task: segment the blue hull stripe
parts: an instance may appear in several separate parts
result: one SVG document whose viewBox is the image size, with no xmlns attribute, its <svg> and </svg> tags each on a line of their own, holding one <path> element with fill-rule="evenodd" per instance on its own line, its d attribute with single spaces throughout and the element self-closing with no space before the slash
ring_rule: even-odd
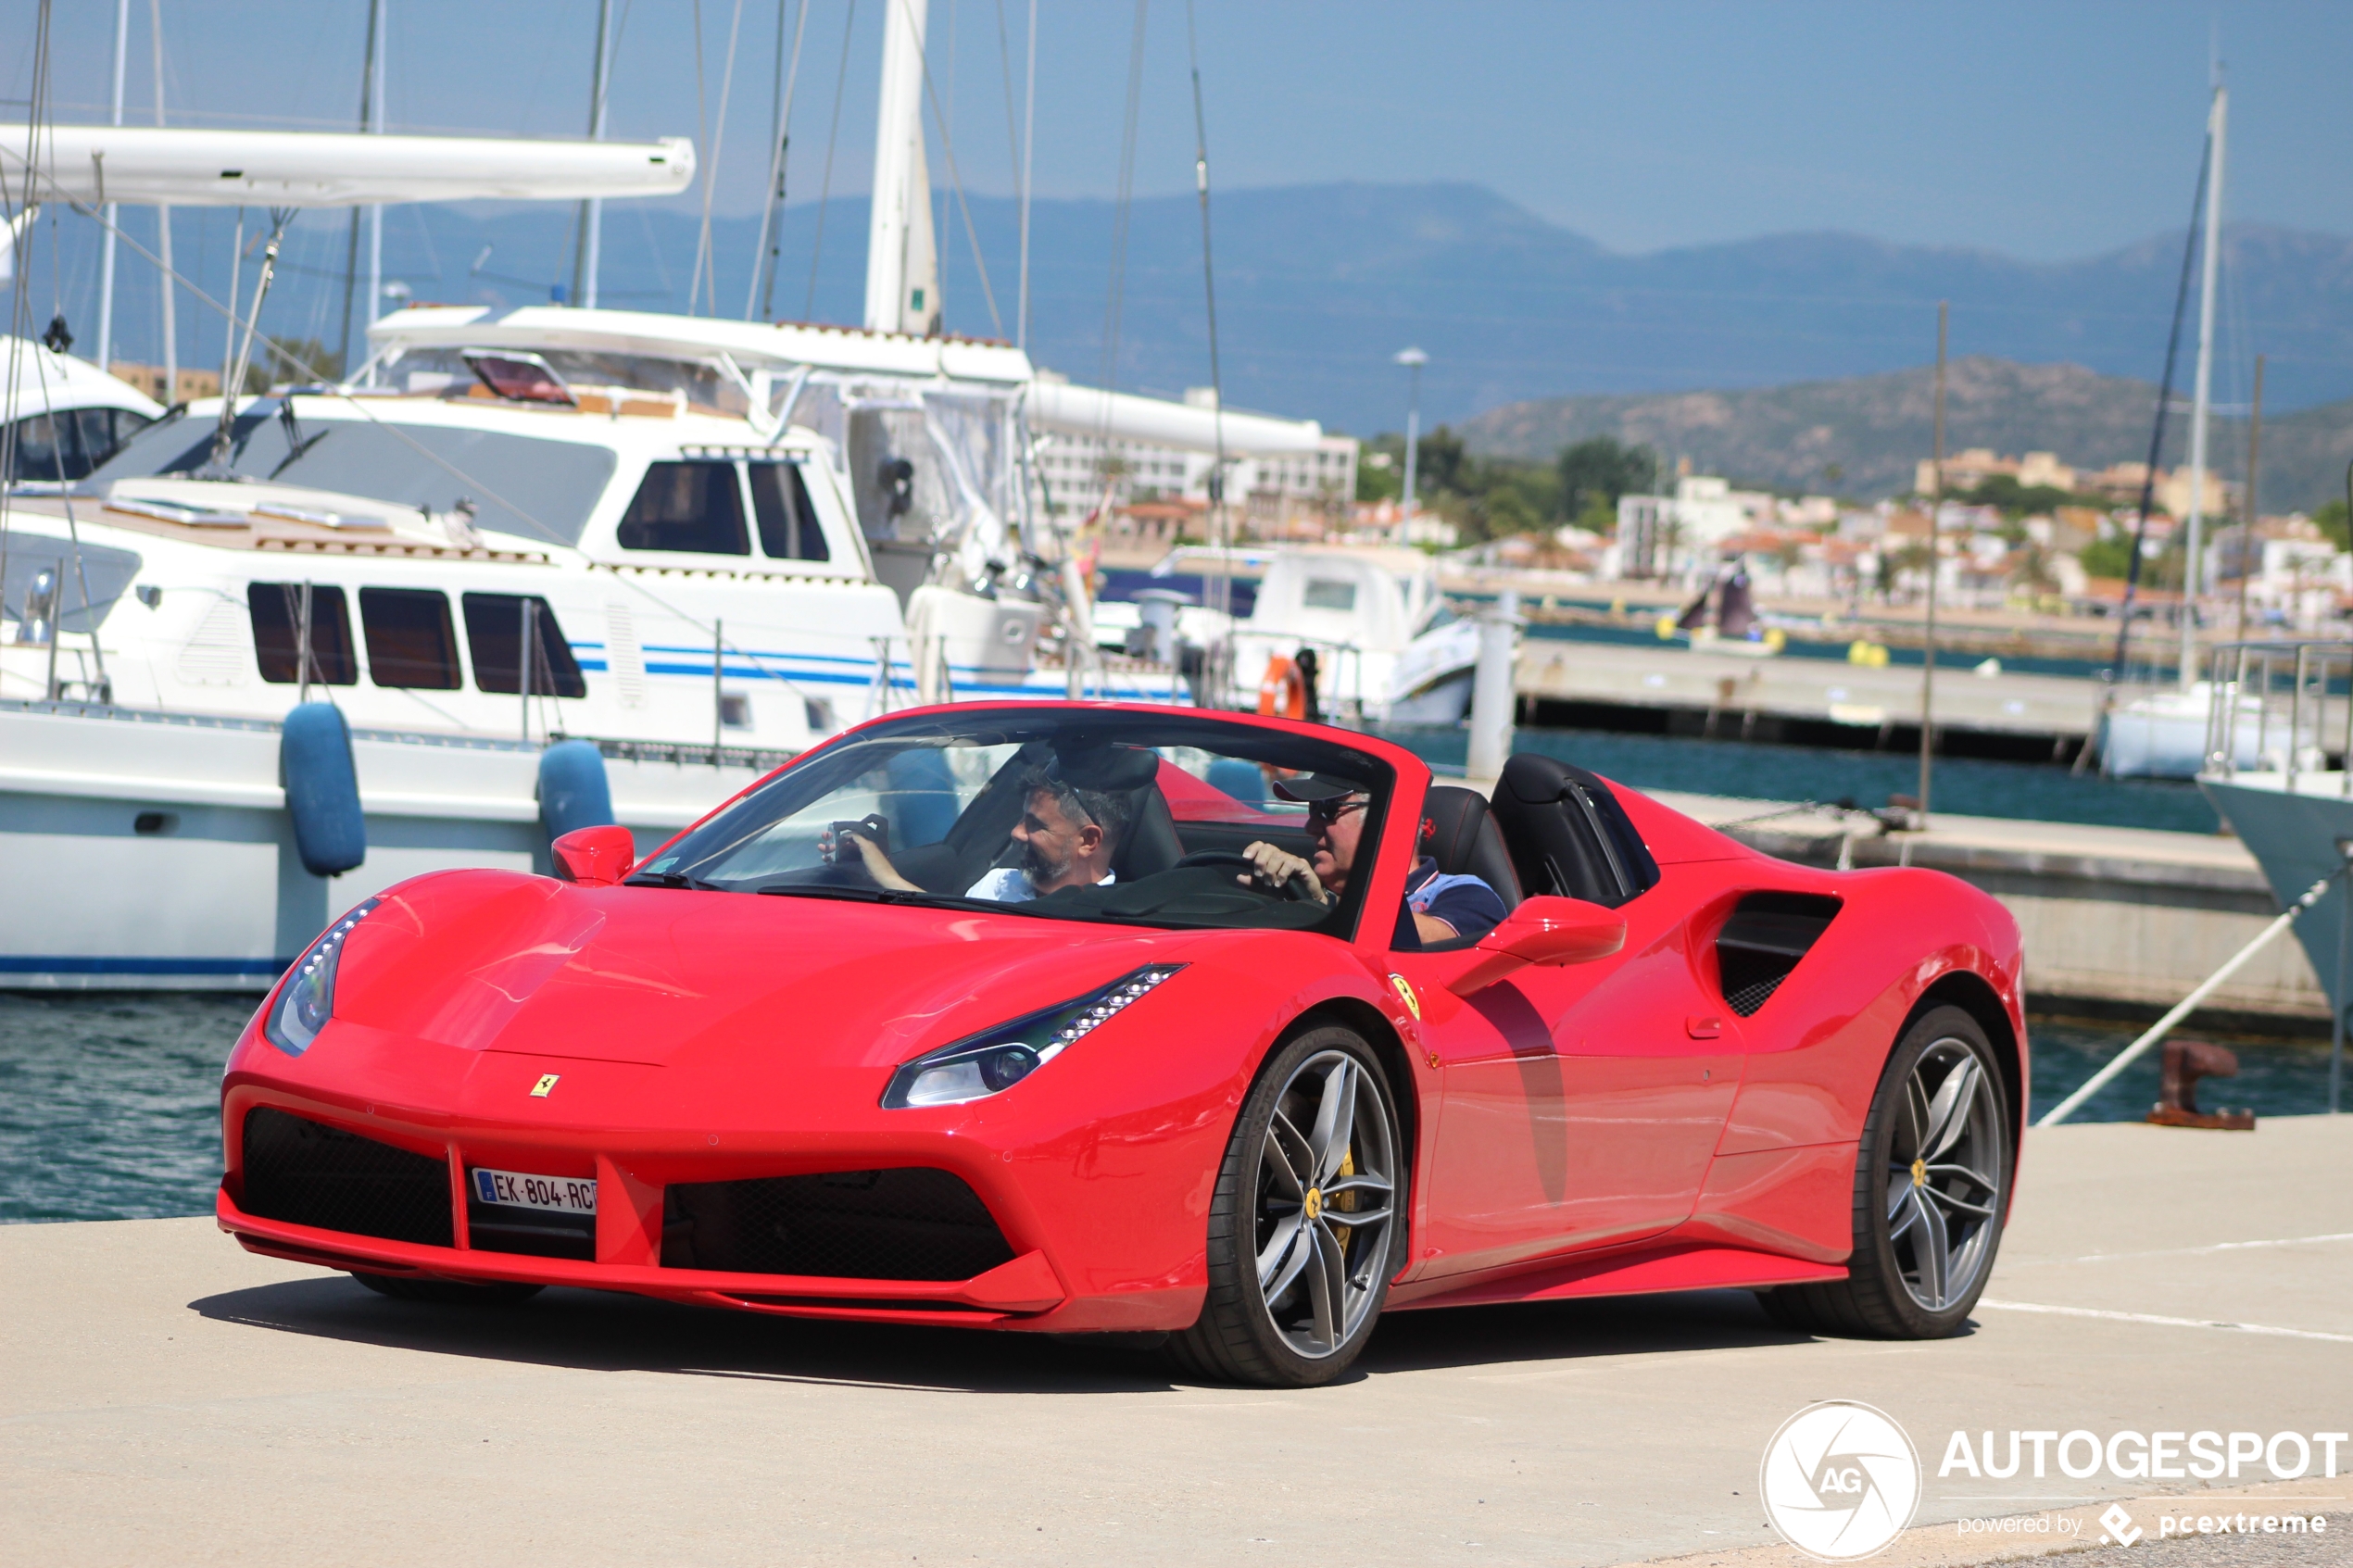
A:
<svg viewBox="0 0 2353 1568">
<path fill-rule="evenodd" d="M 216 976 L 276 976 L 294 960 L 287 959 L 114 958 L 78 956 L 0 956 L 0 973 L 46 973 Z"/>
</svg>

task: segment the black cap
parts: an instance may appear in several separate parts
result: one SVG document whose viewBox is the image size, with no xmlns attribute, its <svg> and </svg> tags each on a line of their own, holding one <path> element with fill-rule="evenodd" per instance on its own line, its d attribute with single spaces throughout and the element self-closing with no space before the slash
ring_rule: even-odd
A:
<svg viewBox="0 0 2353 1568">
<path fill-rule="evenodd" d="M 1294 777 L 1275 780 L 1271 785 L 1275 793 L 1285 799 L 1307 803 L 1340 799 L 1353 795 L 1366 793 L 1365 786 L 1352 781 L 1321 773 L 1309 773 Z"/>
</svg>

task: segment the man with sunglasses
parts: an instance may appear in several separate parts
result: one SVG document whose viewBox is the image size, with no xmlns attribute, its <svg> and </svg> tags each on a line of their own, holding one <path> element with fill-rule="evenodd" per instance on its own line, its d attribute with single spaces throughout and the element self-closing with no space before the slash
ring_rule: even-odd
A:
<svg viewBox="0 0 2353 1568">
<path fill-rule="evenodd" d="M 1316 843 L 1312 858 L 1304 859 L 1267 842 L 1252 842 L 1243 851 L 1256 869 L 1237 878 L 1239 882 L 1276 888 L 1302 878 L 1314 901 L 1331 904 L 1344 893 L 1359 849 L 1371 795 L 1349 781 L 1319 773 L 1276 781 L 1272 787 L 1278 797 L 1308 805 L 1306 828 Z M 1480 936 L 1505 918 L 1506 909 L 1493 888 L 1479 877 L 1441 872 L 1434 858 L 1420 857 L 1410 872 L 1392 945 L 1408 949 L 1466 936 Z"/>
</svg>

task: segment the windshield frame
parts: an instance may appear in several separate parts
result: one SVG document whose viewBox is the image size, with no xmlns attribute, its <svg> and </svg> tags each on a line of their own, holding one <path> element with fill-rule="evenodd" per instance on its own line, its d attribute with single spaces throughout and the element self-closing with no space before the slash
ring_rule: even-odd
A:
<svg viewBox="0 0 2353 1568">
<path fill-rule="evenodd" d="M 875 719 L 813 747 L 664 844 L 628 880 L 632 885 L 788 897 L 804 891 L 817 897 L 1064 921 L 1075 925 L 1103 924 L 1168 930 L 1308 930 L 1353 943 L 1374 883 L 1392 881 L 1388 827 L 1398 796 L 1414 783 L 1388 744 L 1352 732 L 1199 709 L 1136 705 L 988 703 L 922 709 Z M 1327 768 L 1365 781 L 1372 795 L 1345 889 L 1324 917 L 1308 921 L 1238 923 L 1095 908 L 1088 889 L 1010 904 L 950 893 L 788 884 L 731 886 L 698 874 L 780 822 L 871 774 L 890 756 L 925 747 L 1019 746 L 1056 734 L 1160 749 L 1188 747 L 1281 767 Z M 1090 899 L 1082 913 L 1048 907 L 1064 897 Z"/>
</svg>

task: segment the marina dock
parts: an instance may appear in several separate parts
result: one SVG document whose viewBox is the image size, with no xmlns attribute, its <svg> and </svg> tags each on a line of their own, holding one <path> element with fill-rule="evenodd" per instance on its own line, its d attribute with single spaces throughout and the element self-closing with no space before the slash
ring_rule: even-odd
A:
<svg viewBox="0 0 2353 1568">
<path fill-rule="evenodd" d="M 1748 656 L 1663 642 L 1652 646 L 1529 636 L 1521 645 L 1515 678 L 1524 722 L 1546 727 L 1658 728 L 1667 734 L 1881 749 L 1916 748 L 1920 721 L 1920 669 L 1917 666 L 1869 666 L 1813 658 Z M 2024 673 L 1976 674 L 1976 659 L 1941 661 L 1934 688 L 1939 749 L 1965 755 L 2032 761 L 2070 761 L 2094 730 L 2101 687 L 2081 677 Z M 1629 723 L 1635 709 L 1655 715 Z"/>
<path fill-rule="evenodd" d="M 1773 1540 L 1755 1496 L 1760 1454 L 1782 1420 L 1822 1398 L 1869 1401 L 1906 1429 L 1927 1470 L 1917 1530 L 1890 1561 L 1975 1563 L 2021 1549 L 2020 1537 L 1959 1537 L 1952 1522 L 2192 1492 L 2200 1510 L 2253 1492 L 2270 1508 L 2328 1509 L 2352 1531 L 2353 1480 L 2177 1482 L 1939 1478 L 1938 1459 L 1957 1429 L 2342 1431 L 2353 1306 L 2353 1117 L 2269 1120 L 2253 1135 L 2090 1123 L 2029 1133 L 2011 1234 L 1971 1330 L 1950 1340 L 1900 1344 L 1810 1338 L 1773 1327 L 1743 1292 L 1392 1314 L 1352 1381 L 1296 1394 L 1176 1384 L 1145 1356 L 1016 1336 L 784 1321 L 560 1289 L 503 1312 L 419 1307 L 374 1298 L 343 1276 L 243 1253 L 205 1218 L 1 1227 L 0 1492 L 15 1560 L 62 1568 L 132 1562 L 312 1564 L 370 1549 L 421 1562 L 751 1564 L 964 1562 L 1089 1565 L 1277 1561 L 1309 1541 L 1378 1540 L 1379 1561 L 1605 1565 L 1762 1547 Z M 2153 1533 L 2156 1504 L 2130 1509 Z"/>
</svg>

